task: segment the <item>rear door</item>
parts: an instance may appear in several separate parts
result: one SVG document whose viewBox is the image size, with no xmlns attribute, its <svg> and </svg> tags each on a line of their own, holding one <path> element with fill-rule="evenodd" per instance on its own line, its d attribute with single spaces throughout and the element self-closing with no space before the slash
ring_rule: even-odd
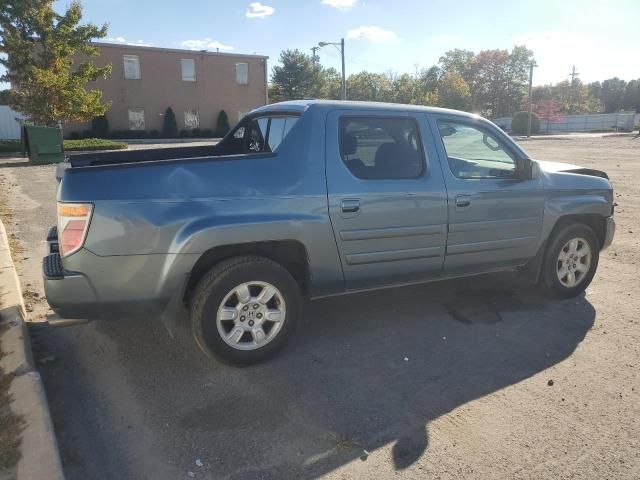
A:
<svg viewBox="0 0 640 480">
<path fill-rule="evenodd" d="M 430 114 L 432 130 L 440 134 L 437 143 L 448 194 L 449 230 L 444 271 L 445 275 L 466 274 L 522 265 L 536 254 L 541 229 L 544 204 L 544 193 L 541 179 L 525 179 L 517 172 L 521 167 L 521 160 L 504 135 L 488 122 L 443 114 Z"/>
<path fill-rule="evenodd" d="M 415 282 L 440 275 L 443 266 L 446 237 L 446 195 L 442 175 L 436 156 L 431 135 L 422 114 L 382 111 L 345 111 L 332 111 L 327 117 L 326 144 L 327 183 L 329 212 L 342 263 L 347 289 L 351 290 L 393 284 Z"/>
</svg>

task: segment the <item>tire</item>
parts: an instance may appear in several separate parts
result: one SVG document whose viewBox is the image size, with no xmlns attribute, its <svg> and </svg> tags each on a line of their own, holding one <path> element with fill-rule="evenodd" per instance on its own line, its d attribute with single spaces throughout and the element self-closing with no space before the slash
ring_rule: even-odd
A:
<svg viewBox="0 0 640 480">
<path fill-rule="evenodd" d="M 267 258 L 254 256 L 242 256 L 223 261 L 212 268 L 199 280 L 191 302 L 191 321 L 193 334 L 198 345 L 204 353 L 228 364 L 242 366 L 253 364 L 266 360 L 283 347 L 294 331 L 301 311 L 302 298 L 298 284 L 289 272 L 279 264 Z"/>
<path fill-rule="evenodd" d="M 554 298 L 570 298 L 581 294 L 589 285 L 593 279 L 598 265 L 600 248 L 600 244 L 598 238 L 590 227 L 581 223 L 573 223 L 558 228 L 551 237 L 544 257 L 540 279 L 540 285 L 545 294 Z M 578 243 L 570 244 L 571 240 Z M 582 250 L 588 246 L 588 251 Z"/>
</svg>

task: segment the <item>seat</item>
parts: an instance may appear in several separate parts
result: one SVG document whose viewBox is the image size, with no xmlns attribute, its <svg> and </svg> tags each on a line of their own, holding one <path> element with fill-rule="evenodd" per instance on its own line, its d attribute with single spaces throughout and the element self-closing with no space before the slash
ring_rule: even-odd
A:
<svg viewBox="0 0 640 480">
<path fill-rule="evenodd" d="M 404 178 L 413 178 L 419 176 L 421 169 L 420 155 L 411 149 L 392 142 L 382 144 L 378 147 L 375 157 L 375 178 L 395 179 Z"/>
</svg>

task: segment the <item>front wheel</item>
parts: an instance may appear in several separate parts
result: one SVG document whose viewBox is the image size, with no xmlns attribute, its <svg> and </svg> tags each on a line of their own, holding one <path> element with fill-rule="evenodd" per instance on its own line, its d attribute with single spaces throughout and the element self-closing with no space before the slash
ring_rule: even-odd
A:
<svg viewBox="0 0 640 480">
<path fill-rule="evenodd" d="M 281 348 L 293 332 L 301 307 L 301 294 L 297 283 L 288 271 L 275 262 L 263 257 L 243 256 L 221 262 L 204 275 L 197 286 L 191 305 L 191 316 L 192 330 L 197 343 L 204 352 L 230 364 L 247 365 L 264 360 Z"/>
<path fill-rule="evenodd" d="M 568 298 L 576 296 L 584 291 L 592 281 L 598 265 L 600 246 L 598 239 L 592 229 L 585 224 L 577 223 L 565 226 L 557 230 L 550 240 L 545 257 L 540 282 L 545 292 L 549 295 L 556 298 Z"/>
</svg>

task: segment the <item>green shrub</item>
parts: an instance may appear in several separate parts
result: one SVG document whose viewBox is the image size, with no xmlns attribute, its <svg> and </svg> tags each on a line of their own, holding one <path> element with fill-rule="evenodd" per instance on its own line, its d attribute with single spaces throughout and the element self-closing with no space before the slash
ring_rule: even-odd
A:
<svg viewBox="0 0 640 480">
<path fill-rule="evenodd" d="M 195 138 L 199 138 L 203 137 L 202 130 L 199 128 L 195 128 L 191 130 L 191 136 L 193 136 Z"/>
<path fill-rule="evenodd" d="M 529 113 L 526 111 L 520 111 L 515 114 L 512 119 L 511 130 L 513 134 L 520 135 L 527 135 L 528 121 Z M 531 118 L 531 134 L 535 134 L 539 133 L 540 129 L 540 121 L 538 115 L 532 111 Z"/>
<path fill-rule="evenodd" d="M 149 131 L 149 137 L 152 138 L 159 138 L 160 134 L 159 130 L 153 129 Z"/>
<path fill-rule="evenodd" d="M 107 119 L 105 115 L 97 116 L 92 119 L 91 130 L 95 133 L 95 137 L 100 138 L 108 138 L 109 134 L 109 124 Z"/>
<path fill-rule="evenodd" d="M 69 133 L 67 137 L 67 139 L 74 140 L 78 140 L 82 138 L 82 137 L 81 133 L 77 131 L 72 131 L 74 132 Z"/>
<path fill-rule="evenodd" d="M 206 129 L 202 130 L 202 137 L 207 138 L 211 138 L 215 136 L 215 133 L 213 129 Z"/>
<path fill-rule="evenodd" d="M 223 137 L 229 132 L 230 128 L 228 118 L 226 112 L 223 110 L 221 110 L 218 115 L 217 120 L 215 132 L 215 137 Z"/>
<path fill-rule="evenodd" d="M 96 137 L 95 133 L 91 130 L 84 130 L 82 133 L 82 138 L 96 138 Z"/>
<path fill-rule="evenodd" d="M 181 138 L 189 138 L 191 135 L 190 131 L 184 129 L 180 131 L 179 136 Z"/>
<path fill-rule="evenodd" d="M 168 107 L 165 111 L 163 119 L 162 136 L 164 138 L 173 138 L 177 137 L 178 131 L 176 119 L 175 115 L 171 107 Z"/>
</svg>

